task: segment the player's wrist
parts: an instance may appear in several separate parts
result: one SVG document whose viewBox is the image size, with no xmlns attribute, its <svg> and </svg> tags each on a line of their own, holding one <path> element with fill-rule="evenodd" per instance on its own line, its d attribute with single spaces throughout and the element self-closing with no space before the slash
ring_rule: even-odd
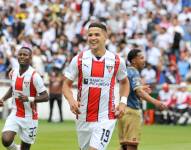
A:
<svg viewBox="0 0 191 150">
<path fill-rule="evenodd" d="M 35 97 L 28 97 L 28 102 L 34 102 L 35 101 Z"/>
<path fill-rule="evenodd" d="M 120 103 L 122 103 L 126 105 L 127 105 L 127 97 L 123 96 L 120 98 Z"/>
<path fill-rule="evenodd" d="M 76 102 L 76 101 L 73 97 L 72 99 L 68 99 L 69 104 L 72 104 Z"/>
</svg>

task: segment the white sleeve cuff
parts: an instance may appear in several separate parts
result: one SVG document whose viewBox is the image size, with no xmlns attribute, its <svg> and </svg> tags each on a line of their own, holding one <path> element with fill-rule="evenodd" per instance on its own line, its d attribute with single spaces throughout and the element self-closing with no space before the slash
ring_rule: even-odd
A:
<svg viewBox="0 0 191 150">
<path fill-rule="evenodd" d="M 34 102 L 35 98 L 33 97 L 28 97 L 29 102 Z"/>
<path fill-rule="evenodd" d="M 123 96 L 122 96 L 120 100 L 120 102 L 125 104 L 126 106 L 127 104 L 127 97 Z"/>
</svg>

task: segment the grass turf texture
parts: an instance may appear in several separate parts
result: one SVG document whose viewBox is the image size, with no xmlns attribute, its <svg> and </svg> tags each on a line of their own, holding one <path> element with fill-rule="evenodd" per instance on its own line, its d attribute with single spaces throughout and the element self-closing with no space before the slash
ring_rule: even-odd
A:
<svg viewBox="0 0 191 150">
<path fill-rule="evenodd" d="M 170 126 L 162 125 L 154 125 L 150 126 L 143 126 L 141 141 L 141 143 L 139 147 L 139 150 L 191 150 L 191 126 L 174 126 L 168 125 Z M 67 121 L 63 123 L 49 123 L 45 121 L 40 120 L 39 123 L 38 135 L 37 136 L 36 142 L 33 146 L 32 144 L 31 150 L 78 150 L 77 140 L 75 128 L 75 125 L 73 121 Z M 107 150 L 117 150 L 119 146 L 118 145 L 117 130 L 115 130 L 110 143 Z M 0 120 L 0 129 L 2 129 L 4 124 L 4 120 Z M 4 149 L 1 143 L 0 144 L 0 150 L 4 150 Z M 19 139 L 17 137 L 16 143 L 19 143 Z"/>
</svg>

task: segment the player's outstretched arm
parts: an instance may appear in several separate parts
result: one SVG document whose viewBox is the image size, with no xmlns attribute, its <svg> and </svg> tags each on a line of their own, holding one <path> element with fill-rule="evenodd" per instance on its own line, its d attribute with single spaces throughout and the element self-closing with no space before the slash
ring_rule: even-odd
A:
<svg viewBox="0 0 191 150">
<path fill-rule="evenodd" d="M 158 100 L 152 97 L 140 87 L 141 88 L 137 88 L 136 91 L 136 95 L 142 99 L 153 104 L 158 108 L 161 110 L 167 109 L 167 106 L 165 104 Z"/>
<path fill-rule="evenodd" d="M 149 94 L 151 94 L 152 90 L 151 91 L 150 85 L 144 84 L 146 85 L 142 85 L 142 89 Z"/>
<path fill-rule="evenodd" d="M 20 98 L 18 99 L 24 102 L 33 102 L 38 103 L 43 102 L 47 102 L 49 98 L 47 91 L 46 90 L 40 93 L 39 94 L 38 96 L 34 97 L 28 97 L 24 95 L 21 93 L 20 94 L 18 97 Z"/>
<path fill-rule="evenodd" d="M 40 93 L 38 97 L 37 95 L 35 98 L 35 102 L 38 103 L 43 102 L 47 102 L 49 100 L 49 96 L 47 92 L 48 91 L 43 91 L 45 92 Z"/>
<path fill-rule="evenodd" d="M 72 89 L 71 90 L 73 81 L 70 80 L 66 78 L 63 85 L 63 93 L 70 106 L 70 110 L 75 114 L 78 115 L 76 114 L 80 114 L 80 109 L 79 111 L 80 103 L 74 99 Z"/>
<path fill-rule="evenodd" d="M 4 104 L 4 100 L 5 101 L 11 97 L 12 97 L 12 87 L 10 87 L 6 93 L 0 100 L 0 106 L 1 108 Z"/>
</svg>

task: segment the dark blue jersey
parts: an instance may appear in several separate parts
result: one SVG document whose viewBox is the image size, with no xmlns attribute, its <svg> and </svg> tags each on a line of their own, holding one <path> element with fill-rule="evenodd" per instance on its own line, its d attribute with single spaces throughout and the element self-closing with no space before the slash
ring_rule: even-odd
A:
<svg viewBox="0 0 191 150">
<path fill-rule="evenodd" d="M 141 87 L 142 86 L 141 79 L 140 75 L 137 69 L 133 67 L 127 67 L 127 74 L 130 84 L 130 92 L 128 97 L 127 106 L 129 106 L 131 108 L 135 109 L 139 109 L 140 107 L 140 103 L 141 101 L 139 97 L 137 96 L 136 95 L 135 91 L 136 89 Z"/>
</svg>

